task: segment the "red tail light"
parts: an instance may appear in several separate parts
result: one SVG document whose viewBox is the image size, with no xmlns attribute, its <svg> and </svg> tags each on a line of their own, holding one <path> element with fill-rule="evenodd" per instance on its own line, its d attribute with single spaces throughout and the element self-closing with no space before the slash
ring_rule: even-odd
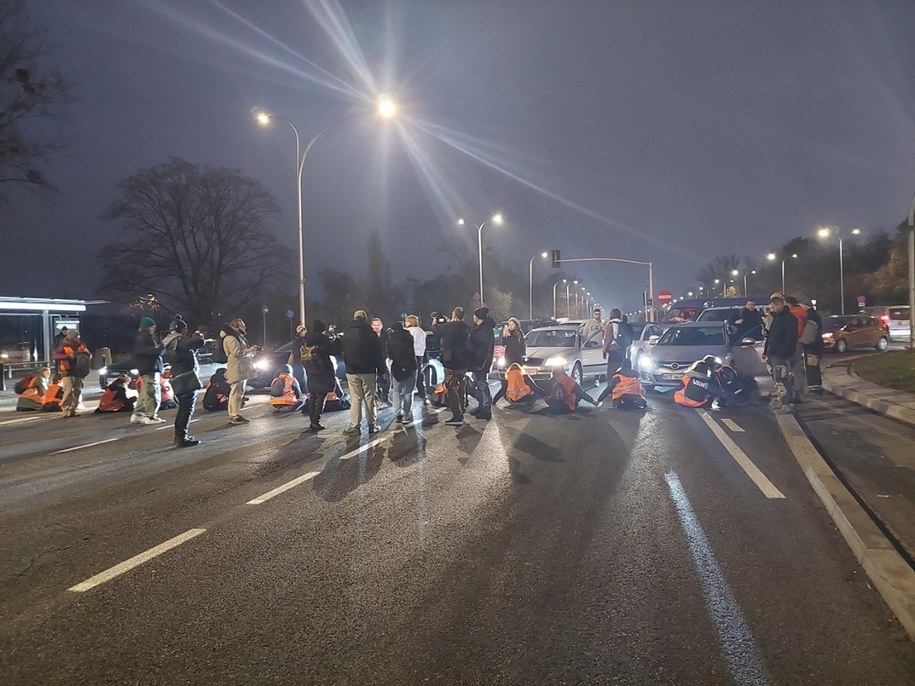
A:
<svg viewBox="0 0 915 686">
<path fill-rule="evenodd" d="M 889 315 L 885 314 L 880 316 L 880 319 L 884 321 L 884 322 L 888 322 L 890 319 Z"/>
</svg>

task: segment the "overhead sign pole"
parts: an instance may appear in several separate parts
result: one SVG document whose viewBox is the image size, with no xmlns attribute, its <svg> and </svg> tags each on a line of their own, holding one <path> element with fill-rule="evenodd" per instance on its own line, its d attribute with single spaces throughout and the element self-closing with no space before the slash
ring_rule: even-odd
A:
<svg viewBox="0 0 915 686">
<path fill-rule="evenodd" d="M 558 259 L 559 255 L 559 251 L 554 251 L 553 261 L 554 269 L 556 264 L 560 264 L 576 262 L 589 262 L 596 261 L 615 262 L 633 264 L 647 266 L 648 270 L 648 288 L 651 304 L 646 304 L 645 311 L 645 315 L 646 321 L 655 322 L 653 301 L 651 298 L 654 292 L 653 281 L 653 263 L 650 261 L 644 261 L 616 258 L 602 257 L 584 258 Z"/>
</svg>

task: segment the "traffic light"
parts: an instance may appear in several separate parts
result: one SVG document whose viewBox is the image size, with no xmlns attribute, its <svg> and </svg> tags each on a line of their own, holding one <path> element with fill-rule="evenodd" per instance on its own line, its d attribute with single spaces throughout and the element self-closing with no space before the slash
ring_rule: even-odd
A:
<svg viewBox="0 0 915 686">
<path fill-rule="evenodd" d="M 560 256 L 560 250 L 556 249 L 551 250 L 552 256 L 551 268 L 555 269 L 559 269 L 561 261 Z"/>
</svg>

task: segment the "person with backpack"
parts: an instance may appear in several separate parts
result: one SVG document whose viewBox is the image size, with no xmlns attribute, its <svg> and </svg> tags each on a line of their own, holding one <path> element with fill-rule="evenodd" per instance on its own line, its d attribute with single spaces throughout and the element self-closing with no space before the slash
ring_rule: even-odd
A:
<svg viewBox="0 0 915 686">
<path fill-rule="evenodd" d="M 396 422 L 409 424 L 413 421 L 412 410 L 413 393 L 416 381 L 416 368 L 417 364 L 414 346 L 414 337 L 408 330 L 404 329 L 400 322 L 395 322 L 388 337 L 388 353 L 391 363 L 393 409 Z"/>
<path fill-rule="evenodd" d="M 196 446 L 200 441 L 189 434 L 189 425 L 193 416 L 198 392 L 202 387 L 199 371 L 198 353 L 206 344 L 203 333 L 198 329 L 192 334 L 188 334 L 189 326 L 181 316 L 176 314 L 169 327 L 170 332 L 163 341 L 167 357 L 171 365 L 169 382 L 177 402 L 177 409 L 174 425 L 174 444 L 177 449 Z"/>
<path fill-rule="evenodd" d="M 138 383 L 139 394 L 129 421 L 132 425 L 137 423 L 145 425 L 165 423 L 165 420 L 158 416 L 161 400 L 161 375 L 164 370 L 162 355 L 166 348 L 156 339 L 156 321 L 149 316 L 141 318 L 134 346 L 134 357 L 140 379 Z"/>
<path fill-rule="evenodd" d="M 335 366 L 332 357 L 337 351 L 334 343 L 326 334 L 327 326 L 322 320 L 314 320 L 312 329 L 305 337 L 300 352 L 300 356 L 308 381 L 307 404 L 302 410 L 303 414 L 307 414 L 310 420 L 310 430 L 313 434 L 326 428 L 319 422 L 324 411 L 328 396 L 333 394 L 343 404 L 343 394 L 338 388 Z"/>
<path fill-rule="evenodd" d="M 292 365 L 286 364 L 280 371 L 277 377 L 272 380 L 270 387 L 270 402 L 275 414 L 285 414 L 303 410 L 305 406 L 305 401 L 298 381 L 294 376 Z"/>
<path fill-rule="evenodd" d="M 77 409 L 82 401 L 82 391 L 85 379 L 91 371 L 91 353 L 79 338 L 76 330 L 70 329 L 67 333 L 66 338 L 55 351 L 54 358 L 59 364 L 63 397 L 61 404 L 62 417 L 78 417 Z"/>
<path fill-rule="evenodd" d="M 246 381 L 256 376 L 254 357 L 258 349 L 256 345 L 249 346 L 246 339 L 246 324 L 243 319 L 236 317 L 229 324 L 223 326 L 220 335 L 222 347 L 227 363 L 226 377 L 231 389 L 228 403 L 229 423 L 235 425 L 247 424 L 249 420 L 240 414 L 243 404 Z"/>
<path fill-rule="evenodd" d="M 603 354 L 607 362 L 607 379 L 610 379 L 627 356 L 629 348 L 632 342 L 633 334 L 632 328 L 627 322 L 623 322 L 623 315 L 620 309 L 614 307 L 610 313 L 610 318 L 605 326 L 603 341 Z"/>
<path fill-rule="evenodd" d="M 637 373 L 632 368 L 630 359 L 624 359 L 620 367 L 610 379 L 607 386 L 599 396 L 597 402 L 600 403 L 609 395 L 614 408 L 631 407 L 642 409 L 647 408 L 644 392 Z"/>
<path fill-rule="evenodd" d="M 791 374 L 794 378 L 795 402 L 801 402 L 801 398 L 807 389 L 804 347 L 801 340 L 804 336 L 808 315 L 808 309 L 801 305 L 795 296 L 785 296 L 786 306 L 797 321 L 797 343 L 795 352 L 790 361 Z"/>
<path fill-rule="evenodd" d="M 362 417 L 362 408 L 364 405 L 369 434 L 376 433 L 380 430 L 376 422 L 375 386 L 378 374 L 384 374 L 386 369 L 381 339 L 368 324 L 366 311 L 356 310 L 353 321 L 345 329 L 342 345 L 342 350 L 346 368 L 346 376 L 352 401 L 350 412 L 350 426 L 342 432 L 348 436 L 360 434 Z"/>
<path fill-rule="evenodd" d="M 823 324 L 820 315 L 810 301 L 806 301 L 801 304 L 806 308 L 807 317 L 804 329 L 800 339 L 803 348 L 807 387 L 810 392 L 816 394 L 822 393 L 822 377 L 820 363 L 824 348 L 822 333 Z"/>
<path fill-rule="evenodd" d="M 549 387 L 546 389 L 545 400 L 549 410 L 554 413 L 567 413 L 576 411 L 580 401 L 585 401 L 594 406 L 598 404 L 574 379 L 567 374 L 565 367 L 558 366 L 553 368 Z"/>
<path fill-rule="evenodd" d="M 433 313 L 433 317 L 437 323 L 433 326 L 433 333 L 441 337 L 441 360 L 445 371 L 444 385 L 447 389 L 448 403 L 453 416 L 444 423 L 451 426 L 462 426 L 464 422 L 468 360 L 469 360 L 469 344 L 470 328 L 463 320 L 465 315 L 464 307 L 454 307 L 450 321 L 442 323 L 438 318 L 438 313 Z"/>
</svg>

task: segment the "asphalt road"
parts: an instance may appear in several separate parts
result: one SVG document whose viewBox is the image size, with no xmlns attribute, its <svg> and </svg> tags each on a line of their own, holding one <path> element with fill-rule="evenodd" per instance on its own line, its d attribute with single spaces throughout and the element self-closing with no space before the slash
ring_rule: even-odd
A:
<svg viewBox="0 0 915 686">
<path fill-rule="evenodd" d="M 345 413 L 326 415 L 328 431 L 313 437 L 300 417 L 272 417 L 263 396 L 255 397 L 249 426 L 228 426 L 225 415 L 200 414 L 192 428 L 204 443 L 186 451 L 171 448 L 171 427 L 128 426 L 125 417 L 84 415 L 79 418 L 0 416 L 0 673 L 9 684 L 407 684 L 905 684 L 915 682 L 915 649 L 874 590 L 806 481 L 764 405 L 711 414 L 675 407 L 669 397 L 652 395 L 647 413 L 600 408 L 561 418 L 498 408 L 491 422 L 473 421 L 459 430 L 444 425 L 445 416 L 415 408 L 417 425 L 345 441 Z M 125 571 L 115 567 L 143 554 L 150 558 Z"/>
</svg>

